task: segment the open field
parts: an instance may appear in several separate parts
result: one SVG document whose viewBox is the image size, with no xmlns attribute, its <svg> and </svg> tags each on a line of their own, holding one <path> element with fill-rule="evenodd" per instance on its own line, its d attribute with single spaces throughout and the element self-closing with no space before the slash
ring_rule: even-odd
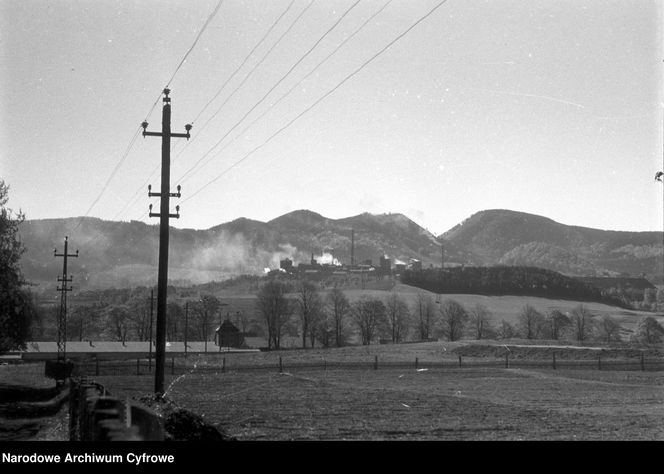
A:
<svg viewBox="0 0 664 474">
<path fill-rule="evenodd" d="M 641 345 L 588 343 L 581 345 L 572 342 L 512 339 L 499 341 L 487 340 L 476 341 L 468 340 L 449 342 L 445 341 L 416 343 L 359 345 L 336 348 L 292 349 L 278 351 L 237 353 L 212 351 L 205 353 L 190 353 L 188 357 L 167 355 L 165 371 L 172 375 L 179 375 L 193 371 L 211 373 L 260 369 L 269 371 L 278 370 L 280 366 L 285 370 L 298 369 L 371 369 L 376 363 L 380 368 L 389 367 L 413 368 L 428 365 L 433 368 L 458 368 L 461 355 L 463 367 L 504 367 L 506 354 L 509 360 L 509 367 L 552 368 L 554 363 L 560 368 L 615 370 L 636 370 L 655 371 L 664 370 L 664 345 Z M 81 375 L 136 375 L 150 373 L 150 365 L 147 359 L 130 358 L 123 360 L 103 360 L 98 363 L 89 359 L 78 360 L 76 372 Z"/>
<path fill-rule="evenodd" d="M 167 377 L 168 396 L 183 407 L 195 411 L 240 440 L 622 440 L 664 440 L 664 372 L 608 372 L 576 370 L 474 368 L 450 370 L 420 370 L 403 368 L 378 370 L 306 370 L 280 374 L 275 372 L 199 374 L 195 372 L 178 378 Z M 151 391 L 153 380 L 150 376 L 98 377 L 115 396 L 138 397 Z"/>
<path fill-rule="evenodd" d="M 601 317 L 607 315 L 615 317 L 624 328 L 631 331 L 640 317 L 654 314 L 648 312 L 629 310 L 596 302 L 582 302 L 558 299 L 552 299 L 524 296 L 489 296 L 470 294 L 442 294 L 439 299 L 454 299 L 468 309 L 478 304 L 486 306 L 492 314 L 492 319 L 495 324 L 503 320 L 516 324 L 520 312 L 525 305 L 529 305 L 544 314 L 556 308 L 564 313 L 569 312 L 582 303 L 593 315 Z M 413 308 L 418 293 L 426 293 L 436 299 L 435 294 L 418 288 L 398 283 L 394 288 L 401 296 L 407 300 L 409 305 Z M 346 294 L 351 301 L 355 301 L 364 295 L 379 298 L 385 298 L 388 292 L 376 290 L 345 290 Z M 664 318 L 660 315 L 655 315 L 662 322 Z"/>
</svg>

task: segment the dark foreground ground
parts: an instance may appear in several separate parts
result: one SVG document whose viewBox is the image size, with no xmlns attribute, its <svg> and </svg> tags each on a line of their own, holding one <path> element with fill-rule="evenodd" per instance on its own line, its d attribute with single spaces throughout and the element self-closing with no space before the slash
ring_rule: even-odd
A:
<svg viewBox="0 0 664 474">
<path fill-rule="evenodd" d="M 66 393 L 55 387 L 54 381 L 44 377 L 44 363 L 0 366 L 0 441 L 35 441 L 68 440 L 68 406 L 66 402 Z"/>
<path fill-rule="evenodd" d="M 422 369 L 347 370 L 302 370 L 280 374 L 273 371 L 193 373 L 177 377 L 167 377 L 168 397 L 177 404 L 204 416 L 205 420 L 240 440 L 664 440 L 664 373 L 660 372 L 482 368 L 454 369 Z M 100 382 L 115 394 L 137 398 L 151 391 L 153 380 L 150 376 L 99 377 Z"/>
</svg>

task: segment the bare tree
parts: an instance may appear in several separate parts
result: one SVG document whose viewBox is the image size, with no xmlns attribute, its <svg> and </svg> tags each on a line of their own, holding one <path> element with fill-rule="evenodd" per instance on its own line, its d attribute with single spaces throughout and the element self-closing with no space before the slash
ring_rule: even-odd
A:
<svg viewBox="0 0 664 474">
<path fill-rule="evenodd" d="M 199 300 L 190 305 L 194 318 L 195 327 L 199 337 L 205 342 L 205 352 L 207 352 L 207 346 L 211 327 L 214 323 L 216 316 L 221 307 L 221 303 L 219 299 L 209 294 L 203 294 Z"/>
<path fill-rule="evenodd" d="M 577 341 L 585 341 L 591 336 L 593 327 L 593 316 L 587 308 L 583 305 L 579 305 L 573 309 L 571 313 L 570 319 L 572 323 L 572 328 L 574 336 Z"/>
<path fill-rule="evenodd" d="M 322 301 L 316 289 L 315 285 L 308 281 L 301 281 L 298 286 L 296 299 L 297 307 L 297 312 L 300 317 L 302 336 L 302 347 L 306 349 L 306 338 L 310 335 L 310 342 L 312 347 L 314 347 L 315 337 L 317 330 L 317 325 L 322 313 Z"/>
<path fill-rule="evenodd" d="M 265 320 L 268 336 L 268 348 L 280 349 L 281 334 L 284 327 L 289 321 L 292 314 L 292 304 L 285 296 L 287 288 L 283 283 L 275 280 L 270 280 L 259 289 L 257 296 L 257 310 L 262 315 Z"/>
<path fill-rule="evenodd" d="M 410 321 L 410 311 L 405 301 L 395 292 L 391 292 L 387 298 L 386 305 L 386 309 L 388 328 L 393 343 L 398 343 L 402 341 L 407 337 Z"/>
<path fill-rule="evenodd" d="M 334 330 L 335 343 L 338 348 L 345 344 L 344 337 L 345 321 L 350 311 L 351 307 L 349 302 L 343 291 L 339 288 L 335 287 L 330 292 L 327 297 L 327 302 L 329 309 L 329 313 L 332 319 Z"/>
<path fill-rule="evenodd" d="M 616 342 L 620 341 L 620 333 L 623 327 L 618 323 L 616 319 L 608 315 L 604 315 L 600 320 L 598 324 L 598 328 L 601 336 L 607 343 Z"/>
<path fill-rule="evenodd" d="M 133 297 L 128 301 L 129 314 L 129 318 L 134 332 L 139 341 L 145 341 L 149 340 L 150 334 L 150 310 L 149 306 L 150 302 L 149 298 L 139 297 Z"/>
<path fill-rule="evenodd" d="M 353 318 L 360 332 L 361 339 L 363 345 L 370 345 L 372 341 L 380 329 L 385 326 L 386 311 L 385 306 L 382 301 L 375 299 L 363 298 L 352 304 L 352 310 Z"/>
<path fill-rule="evenodd" d="M 334 320 L 331 314 L 324 310 L 321 317 L 315 326 L 314 331 L 310 331 L 311 333 L 310 337 L 319 341 L 323 347 L 327 348 L 331 346 L 335 335 L 334 324 Z"/>
<path fill-rule="evenodd" d="M 632 336 L 633 341 L 651 344 L 661 342 L 664 336 L 664 327 L 652 316 L 645 316 L 639 320 Z"/>
<path fill-rule="evenodd" d="M 115 340 L 125 342 L 127 337 L 130 321 L 128 308 L 124 305 L 112 305 L 106 309 L 106 316 L 108 320 L 108 328 L 111 330 Z"/>
<path fill-rule="evenodd" d="M 238 310 L 235 316 L 236 325 L 244 335 L 249 331 L 251 321 L 246 313 L 246 312 Z"/>
<path fill-rule="evenodd" d="M 181 305 L 174 301 L 172 301 L 167 304 L 166 336 L 168 341 L 173 341 L 178 340 L 182 333 L 183 320 L 184 316 L 184 311 Z"/>
<path fill-rule="evenodd" d="M 415 314 L 417 318 L 417 328 L 420 340 L 428 340 L 432 335 L 436 322 L 436 311 L 435 304 L 432 297 L 423 293 L 418 293 L 415 305 Z"/>
<path fill-rule="evenodd" d="M 96 314 L 96 311 L 94 307 L 86 305 L 81 305 L 74 307 L 70 314 L 67 322 L 68 328 L 68 332 L 71 334 L 76 334 L 79 341 L 82 341 L 87 331 L 93 326 L 94 318 Z"/>
<path fill-rule="evenodd" d="M 498 328 L 497 334 L 500 339 L 509 339 L 515 337 L 516 331 L 512 324 L 507 321 L 502 320 Z"/>
<path fill-rule="evenodd" d="M 480 340 L 489 337 L 493 332 L 491 324 L 491 313 L 486 306 L 477 303 L 469 312 L 469 318 L 475 339 Z"/>
<path fill-rule="evenodd" d="M 563 329 L 570 326 L 571 322 L 570 318 L 559 310 L 552 310 L 546 315 L 543 329 L 547 338 L 557 340 L 559 340 L 562 334 Z"/>
<path fill-rule="evenodd" d="M 440 317 L 441 333 L 451 341 L 455 341 L 461 339 L 464 327 L 468 318 L 467 312 L 463 306 L 455 300 L 448 299 L 443 303 L 441 304 L 440 313 Z"/>
<path fill-rule="evenodd" d="M 518 318 L 519 326 L 522 336 L 528 339 L 536 339 L 539 337 L 544 321 L 543 315 L 530 305 L 525 305 L 521 311 Z"/>
</svg>

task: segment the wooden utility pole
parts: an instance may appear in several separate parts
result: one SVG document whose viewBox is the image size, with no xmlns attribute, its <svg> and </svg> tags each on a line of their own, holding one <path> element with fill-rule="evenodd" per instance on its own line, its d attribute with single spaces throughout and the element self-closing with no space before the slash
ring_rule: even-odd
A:
<svg viewBox="0 0 664 474">
<path fill-rule="evenodd" d="M 154 301 L 154 291 L 152 288 L 150 298 L 150 314 L 149 337 L 149 369 L 151 372 L 152 362 L 152 356 L 153 334 L 153 323 Z"/>
<path fill-rule="evenodd" d="M 56 249 L 54 249 L 54 257 L 63 257 L 63 268 L 62 277 L 58 277 L 57 281 L 62 283 L 62 287 L 57 287 L 57 291 L 61 292 L 61 304 L 58 316 L 57 348 L 58 352 L 57 357 L 58 361 L 66 361 L 66 325 L 67 303 L 67 292 L 72 291 L 72 288 L 67 286 L 67 283 L 72 282 L 73 277 L 68 277 L 68 257 L 79 257 L 78 249 L 75 254 L 68 254 L 68 237 L 66 236 L 64 240 L 64 251 L 62 254 L 58 254 Z"/>
<path fill-rule="evenodd" d="M 161 187 L 161 192 L 152 194 L 150 184 L 148 188 L 148 197 L 160 197 L 160 213 L 152 213 L 152 205 L 151 203 L 149 217 L 160 217 L 160 234 L 158 276 L 157 313 L 155 360 L 155 394 L 164 394 L 164 377 L 166 330 L 166 313 L 168 266 L 169 224 L 169 218 L 179 218 L 179 206 L 176 206 L 176 214 L 170 214 L 170 197 L 181 197 L 179 184 L 177 193 L 170 193 L 170 137 L 190 138 L 191 124 L 185 125 L 186 133 L 171 133 L 171 108 L 169 95 L 170 89 L 163 89 L 162 132 L 147 132 L 148 123 L 144 121 L 142 125 L 143 129 L 143 136 L 157 136 L 162 138 Z"/>
<path fill-rule="evenodd" d="M 187 353 L 188 349 L 187 345 L 188 331 L 188 300 L 185 304 L 185 319 L 184 340 L 184 354 L 185 358 L 187 357 Z"/>
</svg>

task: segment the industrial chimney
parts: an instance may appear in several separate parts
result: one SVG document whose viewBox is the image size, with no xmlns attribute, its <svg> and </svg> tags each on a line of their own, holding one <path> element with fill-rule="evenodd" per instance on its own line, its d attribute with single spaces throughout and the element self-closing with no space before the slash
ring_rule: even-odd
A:
<svg viewBox="0 0 664 474">
<path fill-rule="evenodd" d="M 351 266 L 354 266 L 355 264 L 354 253 L 354 229 L 351 229 Z"/>
</svg>

